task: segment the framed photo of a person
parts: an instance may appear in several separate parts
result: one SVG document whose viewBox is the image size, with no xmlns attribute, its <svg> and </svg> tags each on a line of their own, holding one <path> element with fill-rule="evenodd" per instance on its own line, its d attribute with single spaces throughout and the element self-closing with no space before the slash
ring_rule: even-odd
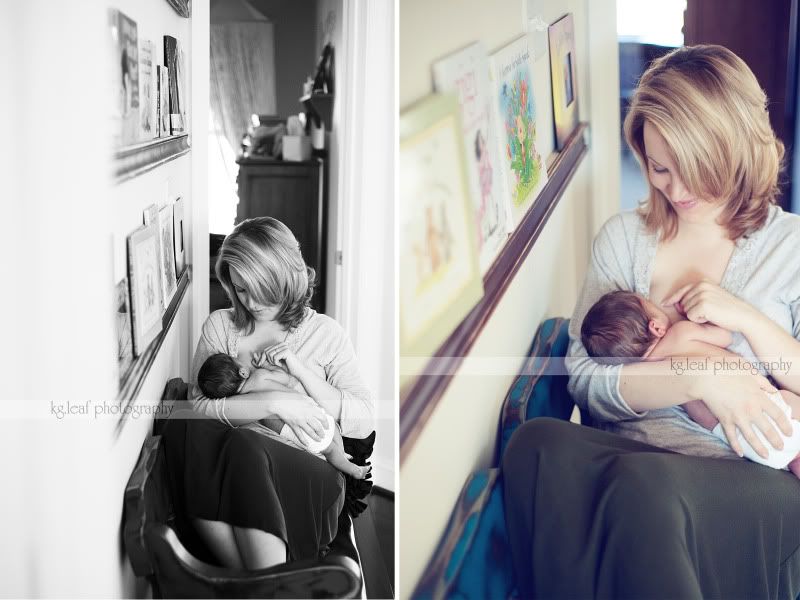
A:
<svg viewBox="0 0 800 600">
<path fill-rule="evenodd" d="M 579 116 L 578 110 L 574 26 L 572 14 L 567 14 L 548 27 L 550 54 L 553 109 L 556 144 L 556 149 L 560 151 L 578 124 Z"/>
<path fill-rule="evenodd" d="M 163 305 L 165 309 L 169 306 L 171 300 L 177 288 L 174 248 L 173 223 L 173 208 L 172 204 L 168 204 L 159 210 L 158 215 L 158 223 L 160 239 L 161 241 L 159 245 L 160 255 L 160 268 L 163 296 Z"/>
<path fill-rule="evenodd" d="M 479 272 L 476 227 L 466 173 L 458 99 L 455 94 L 430 96 L 401 115 L 400 122 L 400 256 L 400 339 L 401 357 L 430 357 L 483 295 L 482 277 Z M 400 386 L 415 375 L 401 367 Z M 410 364 L 416 360 L 400 362 Z"/>
<path fill-rule="evenodd" d="M 131 290 L 131 312 L 133 324 L 133 355 L 139 357 L 162 329 L 162 301 L 159 244 L 159 231 L 156 223 L 138 228 L 127 238 L 128 252 L 128 273 Z"/>
</svg>

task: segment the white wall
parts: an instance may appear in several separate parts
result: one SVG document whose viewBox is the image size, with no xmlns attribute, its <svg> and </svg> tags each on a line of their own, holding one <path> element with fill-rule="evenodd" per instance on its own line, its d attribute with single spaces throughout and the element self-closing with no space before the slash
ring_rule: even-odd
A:
<svg viewBox="0 0 800 600">
<path fill-rule="evenodd" d="M 394 117 L 395 113 L 394 52 L 394 3 L 390 0 L 317 0 L 318 47 L 331 40 L 335 49 L 336 93 L 332 131 L 329 137 L 330 174 L 329 189 L 329 243 L 327 312 L 341 323 L 352 339 L 364 377 L 376 400 L 376 441 L 372 458 L 374 483 L 386 489 L 395 490 L 396 439 L 395 435 L 396 413 L 394 366 L 395 343 L 394 218 Z M 337 250 L 342 252 L 343 264 L 338 266 L 333 259 Z M 332 31 L 325 32 L 325 27 L 332 24 Z"/>
<path fill-rule="evenodd" d="M 569 11 L 574 15 L 578 66 L 578 97 L 581 119 L 591 123 L 591 148 L 542 233 L 469 354 L 474 357 L 515 357 L 520 366 L 539 322 L 548 317 L 570 315 L 586 269 L 592 236 L 618 205 L 619 188 L 618 79 L 614 0 L 543 0 L 535 3 L 544 21 L 550 24 Z M 455 376 L 403 464 L 400 472 L 402 538 L 400 552 L 400 598 L 409 597 L 437 544 L 465 480 L 472 471 L 490 465 L 501 403 L 515 373 L 491 377 L 477 376 L 461 371 Z M 399 100 L 404 108 L 432 92 L 431 63 L 476 40 L 482 40 L 492 52 L 522 34 L 526 0 L 501 0 L 487 4 L 478 0 L 442 0 L 432 3 L 421 0 L 404 0 L 400 5 Z M 549 70 L 547 55 L 535 62 L 535 101 L 540 117 L 536 126 L 549 150 L 553 148 Z"/>
<path fill-rule="evenodd" d="M 188 155 L 138 178 L 114 187 L 111 180 L 110 99 L 105 61 L 109 59 L 108 0 L 63 3 L 37 0 L 0 5 L 0 44 L 3 48 L 0 72 L 14 94 L 4 94 L 0 124 L 13 143 L 2 144 L 3 173 L 0 182 L 4 231 L 2 238 L 3 288 L 0 310 L 7 323 L 2 354 L 4 388 L 0 392 L 0 475 L 5 483 L 0 499 L 0 582 L 0 597 L 133 597 L 148 594 L 143 582 L 135 580 L 121 544 L 122 492 L 151 425 L 150 415 L 128 421 L 117 437 L 117 417 L 93 418 L 94 408 L 115 406 L 117 391 L 114 286 L 124 275 L 124 237 L 139 224 L 144 206 L 178 194 L 185 198 L 191 262 L 192 227 L 198 220 L 192 205 L 192 159 Z M 192 341 L 191 328 L 194 287 L 190 289 L 136 402 L 141 411 L 157 404 L 167 378 L 187 374 Z M 182 40 L 191 73 L 190 21 L 179 17 L 163 0 L 115 0 L 113 4 L 139 23 L 139 36 L 154 40 L 155 60 L 162 62 L 164 33 Z M 90 416 L 68 416 L 60 420 L 50 413 L 51 404 L 90 403 Z"/>
</svg>

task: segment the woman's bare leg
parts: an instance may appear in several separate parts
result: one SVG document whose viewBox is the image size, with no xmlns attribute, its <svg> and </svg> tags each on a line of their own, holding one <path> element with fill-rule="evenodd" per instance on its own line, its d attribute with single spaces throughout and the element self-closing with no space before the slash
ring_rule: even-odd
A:
<svg viewBox="0 0 800 600">
<path fill-rule="evenodd" d="M 261 569 L 285 563 L 287 559 L 286 545 L 282 539 L 274 535 L 259 529 L 235 527 L 233 529 L 240 554 L 246 569 Z"/>
<path fill-rule="evenodd" d="M 234 532 L 234 527 L 227 523 L 219 521 L 212 521 L 198 518 L 194 518 L 193 521 L 194 526 L 207 546 L 224 566 L 242 569 L 245 568 L 243 559 L 239 551 Z"/>
</svg>

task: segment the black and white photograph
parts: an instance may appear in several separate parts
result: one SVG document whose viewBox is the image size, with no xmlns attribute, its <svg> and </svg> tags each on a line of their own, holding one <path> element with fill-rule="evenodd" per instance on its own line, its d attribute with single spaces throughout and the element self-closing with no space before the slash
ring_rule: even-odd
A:
<svg viewBox="0 0 800 600">
<path fill-rule="evenodd" d="M 395 151 L 395 3 L 391 0 L 106 0 L 63 4 L 50 0 L 0 5 L 0 31 L 1 73 L 13 94 L 2 94 L 0 121 L 12 139 L 1 147 L 0 197 L 7 230 L 3 237 L 6 331 L 2 365 L 12 383 L 0 393 L 0 474 L 6 483 L 0 504 L 0 598 L 395 598 L 397 455 L 394 169 Z"/>
</svg>

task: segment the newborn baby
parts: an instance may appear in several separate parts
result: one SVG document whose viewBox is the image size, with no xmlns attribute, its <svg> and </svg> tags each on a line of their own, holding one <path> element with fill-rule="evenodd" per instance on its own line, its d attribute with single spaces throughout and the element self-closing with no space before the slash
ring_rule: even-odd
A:
<svg viewBox="0 0 800 600">
<path fill-rule="evenodd" d="M 294 377 L 277 368 L 243 368 L 229 355 L 218 353 L 208 357 L 198 372 L 198 386 L 208 398 L 222 398 L 257 391 L 284 391 L 300 384 Z M 326 415 L 327 421 L 324 437 L 318 442 L 311 439 L 301 430 L 299 438 L 291 428 L 278 418 L 264 419 L 260 422 L 283 437 L 300 444 L 313 453 L 321 453 L 332 466 L 355 479 L 364 479 L 371 470 L 371 466 L 359 466 L 349 461 L 344 451 L 342 437 L 331 415 Z"/>
<path fill-rule="evenodd" d="M 607 364 L 619 364 L 642 359 L 662 359 L 674 356 L 735 356 L 724 349 L 732 343 L 732 332 L 710 324 L 700 324 L 685 320 L 671 325 L 666 313 L 649 300 L 632 292 L 616 291 L 606 294 L 597 301 L 588 312 L 581 326 L 581 337 L 588 354 L 600 362 Z M 779 469 L 787 468 L 800 478 L 800 396 L 784 390 L 768 396 L 792 419 L 793 434 L 784 440 L 784 450 L 774 449 L 756 427 L 755 432 L 769 451 L 769 458 L 760 457 L 739 432 L 739 440 L 745 456 L 752 461 Z M 682 405 L 690 418 L 727 443 L 728 439 L 718 421 L 702 401 L 696 400 Z M 712 353 L 708 346 L 719 348 Z"/>
</svg>

